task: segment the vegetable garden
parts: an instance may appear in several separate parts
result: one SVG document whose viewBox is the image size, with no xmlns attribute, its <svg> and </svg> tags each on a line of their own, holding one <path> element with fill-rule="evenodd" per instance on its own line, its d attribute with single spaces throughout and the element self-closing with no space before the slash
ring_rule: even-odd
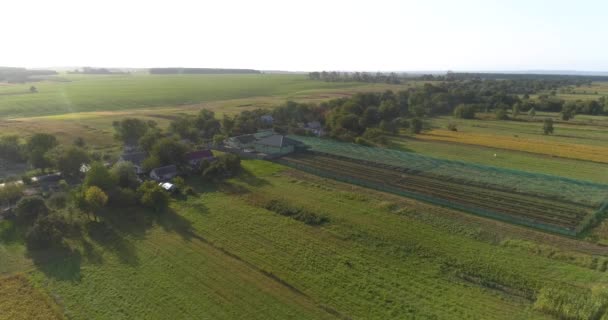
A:
<svg viewBox="0 0 608 320">
<path fill-rule="evenodd" d="M 488 217 L 572 236 L 577 235 L 597 219 L 599 214 L 608 208 L 608 185 L 599 184 L 549 175 L 531 173 L 455 161 L 445 160 L 389 149 L 367 147 L 323 139 L 303 137 L 294 137 L 309 147 L 307 151 L 278 160 L 287 165 L 326 177 L 406 196 Z"/>
</svg>

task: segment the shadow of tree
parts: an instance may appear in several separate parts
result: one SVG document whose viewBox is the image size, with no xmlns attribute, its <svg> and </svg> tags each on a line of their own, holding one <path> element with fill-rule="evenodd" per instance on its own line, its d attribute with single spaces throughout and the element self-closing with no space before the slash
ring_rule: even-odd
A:
<svg viewBox="0 0 608 320">
<path fill-rule="evenodd" d="M 65 281 L 79 281 L 81 278 L 80 268 L 81 270 L 82 257 L 81 253 L 77 250 L 71 248 L 64 243 L 56 247 L 45 250 L 28 251 L 28 255 L 32 260 L 37 269 L 42 272 L 48 277 L 53 279 Z"/>
<path fill-rule="evenodd" d="M 118 233 L 116 229 L 112 227 L 112 225 L 106 221 L 98 222 L 92 221 L 85 225 L 90 238 L 99 245 L 116 254 L 121 262 L 130 265 L 135 266 L 139 264 L 139 259 L 134 246 L 133 243 Z"/>
<path fill-rule="evenodd" d="M 260 178 L 255 175 L 250 171 L 244 168 L 242 168 L 238 175 L 235 177 L 239 180 L 242 181 L 248 185 L 258 187 L 262 186 L 271 185 L 270 184 L 267 180 Z"/>
</svg>

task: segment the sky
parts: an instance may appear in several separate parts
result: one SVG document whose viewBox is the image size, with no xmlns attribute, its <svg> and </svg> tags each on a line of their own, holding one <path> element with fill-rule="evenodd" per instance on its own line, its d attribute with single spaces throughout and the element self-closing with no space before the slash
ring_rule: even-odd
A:
<svg viewBox="0 0 608 320">
<path fill-rule="evenodd" d="M 424 0 L 417 1 L 375 0 L 224 0 L 220 1 L 154 0 L 32 0 L 22 1 L 0 0 L 0 66 L 31 67 L 89 66 L 98 67 L 204 67 L 302 71 L 328 70 L 391 71 L 486 71 L 557 70 L 608 71 L 607 0 L 562 1 L 558 0 Z"/>
</svg>

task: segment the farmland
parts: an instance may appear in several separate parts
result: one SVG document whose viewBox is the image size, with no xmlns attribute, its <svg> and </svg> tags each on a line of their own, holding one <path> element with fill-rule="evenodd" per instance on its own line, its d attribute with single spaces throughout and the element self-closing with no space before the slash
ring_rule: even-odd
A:
<svg viewBox="0 0 608 320">
<path fill-rule="evenodd" d="M 523 116 L 513 121 L 497 121 L 482 113 L 475 121 L 442 116 L 424 118 L 426 128 L 416 135 L 405 129 L 387 136 L 388 144 L 379 148 L 333 142 L 317 153 L 294 154 L 283 159 L 285 165 L 265 161 L 243 160 L 240 175 L 211 181 L 195 174 L 185 179 L 194 192 L 174 195 L 166 212 L 153 212 L 140 206 L 104 208 L 96 222 L 69 211 L 68 219 L 83 219 L 81 235 L 66 240 L 65 246 L 42 252 L 28 249 L 12 220 L 0 220 L 0 319 L 19 319 L 15 314 L 30 316 L 32 310 L 45 319 L 157 319 L 180 318 L 207 319 L 467 319 L 536 319 L 567 318 L 567 310 L 578 310 L 581 319 L 607 317 L 608 224 L 604 221 L 592 229 L 581 232 L 608 195 L 606 165 L 607 117 L 578 115 L 568 123 L 558 120 L 558 113 L 538 113 L 536 120 Z M 310 81 L 299 75 L 179 76 L 117 75 L 101 76 L 71 75 L 36 83 L 38 94 L 25 93 L 31 84 L 0 86 L 0 135 L 17 134 L 24 138 L 33 133 L 48 132 L 56 135 L 61 145 L 72 145 L 76 137 L 83 137 L 88 151 L 116 157 L 123 145 L 115 138 L 112 123 L 128 117 L 155 121 L 163 130 L 180 115 L 195 115 L 202 109 L 214 111 L 217 118 L 259 108 L 274 108 L 291 99 L 301 102 L 318 102 L 368 91 L 400 90 L 420 83 L 396 85 Z M 322 218 L 323 223 L 312 225 L 269 208 L 271 203 L 281 203 Z M 542 135 L 543 117 L 555 118 L 555 135 Z M 25 169 L 2 165 L 2 174 Z M 458 131 L 445 130 L 449 123 L 456 123 Z"/>
<path fill-rule="evenodd" d="M 97 111 L 120 111 L 143 108 L 181 106 L 219 101 L 248 98 L 263 98 L 267 101 L 284 101 L 288 99 L 305 100 L 326 99 L 356 90 L 383 90 L 389 88 L 398 89 L 399 85 L 348 83 L 331 83 L 308 80 L 305 75 L 280 75 L 272 74 L 248 75 L 135 75 L 108 75 L 104 76 L 78 75 L 62 75 L 55 79 L 34 83 L 0 86 L 0 118 L 11 118 Z M 29 89 L 31 85 L 35 85 L 39 92 L 30 94 Z M 246 107 L 257 99 L 243 103 Z"/>
<path fill-rule="evenodd" d="M 108 221 L 114 231 L 92 228 L 86 245 L 70 256 L 59 255 L 44 262 L 36 260 L 35 267 L 27 269 L 29 280 L 57 299 L 68 318 L 125 319 L 139 317 L 162 319 L 169 317 L 282 319 L 288 317 L 308 319 L 335 318 L 397 319 L 417 317 L 507 319 L 541 319 L 549 317 L 534 308 L 534 296 L 556 279 L 576 284 L 585 290 L 597 289 L 608 282 L 604 272 L 599 270 L 604 260 L 590 254 L 561 253 L 566 259 L 544 257 L 515 244 L 503 244 L 500 238 L 487 238 L 474 227 L 454 219 L 445 224 L 438 222 L 447 215 L 459 212 L 372 192 L 289 170 L 282 166 L 260 161 L 244 161 L 247 174 L 229 180 L 218 188 L 204 184 L 197 185 L 201 195 L 172 201 L 172 212 L 141 228 L 139 213 L 116 212 Z M 280 199 L 328 216 L 329 223 L 320 227 L 312 227 L 262 208 L 259 204 L 272 199 Z M 553 236 L 526 230 L 555 245 Z M 2 258 L 19 255 L 18 251 L 2 251 Z M 562 239 L 583 250 L 587 244 L 577 245 L 575 240 Z M 595 260 L 597 267 L 584 263 L 582 259 Z"/>
<path fill-rule="evenodd" d="M 327 154 L 315 154 L 284 158 L 288 163 L 305 170 L 308 168 L 323 175 L 400 194 L 406 195 L 455 208 L 467 209 L 479 214 L 511 222 L 538 227 L 542 229 L 569 234 L 574 234 L 582 228 L 582 222 L 599 209 L 600 203 L 593 205 L 588 201 L 583 201 L 579 203 L 571 203 L 556 199 L 532 197 L 524 193 L 516 193 L 501 191 L 488 186 L 477 186 L 464 184 L 466 180 L 452 182 L 453 178 L 449 176 L 443 176 L 426 173 L 420 173 L 415 169 L 407 169 L 411 163 L 404 163 L 402 167 L 385 166 L 381 164 L 368 161 L 359 161 L 349 158 Z M 603 189 L 602 195 L 608 194 L 608 186 Z"/>
</svg>

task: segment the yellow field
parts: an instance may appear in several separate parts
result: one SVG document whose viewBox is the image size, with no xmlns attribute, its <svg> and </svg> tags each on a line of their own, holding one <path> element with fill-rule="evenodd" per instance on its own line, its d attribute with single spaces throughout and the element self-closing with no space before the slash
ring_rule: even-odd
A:
<svg viewBox="0 0 608 320">
<path fill-rule="evenodd" d="M 528 152 L 573 159 L 592 161 L 597 162 L 608 163 L 608 147 L 567 143 L 533 139 L 521 137 L 463 132 L 457 132 L 445 130 L 433 130 L 428 133 L 417 135 L 416 138 L 424 140 L 452 142 L 520 151 Z"/>
<path fill-rule="evenodd" d="M 0 278 L 0 320 L 22 320 L 38 319 L 45 320 L 64 319 L 57 307 L 49 297 L 33 287 L 23 275 L 14 275 L 3 278 Z"/>
</svg>

